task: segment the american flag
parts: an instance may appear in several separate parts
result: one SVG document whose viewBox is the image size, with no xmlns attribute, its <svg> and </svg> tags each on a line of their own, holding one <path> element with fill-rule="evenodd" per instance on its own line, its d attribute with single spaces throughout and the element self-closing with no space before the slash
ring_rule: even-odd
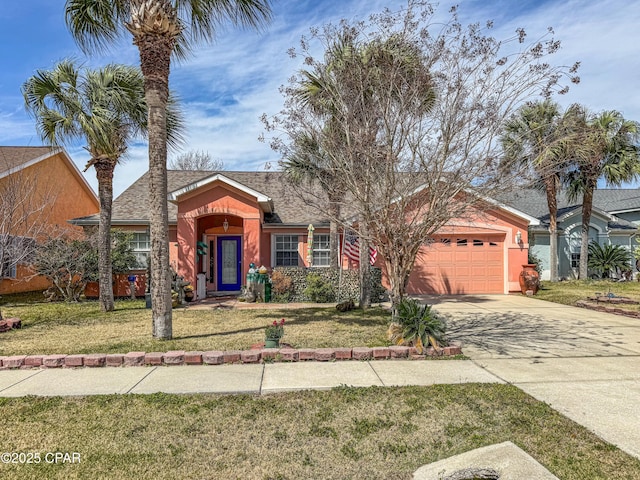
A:
<svg viewBox="0 0 640 480">
<path fill-rule="evenodd" d="M 344 254 L 353 261 L 358 262 L 360 254 L 359 240 L 357 236 L 353 234 L 345 234 L 344 250 Z M 377 250 L 374 246 L 370 246 L 369 251 L 369 261 L 372 266 L 375 262 L 377 257 Z"/>
</svg>

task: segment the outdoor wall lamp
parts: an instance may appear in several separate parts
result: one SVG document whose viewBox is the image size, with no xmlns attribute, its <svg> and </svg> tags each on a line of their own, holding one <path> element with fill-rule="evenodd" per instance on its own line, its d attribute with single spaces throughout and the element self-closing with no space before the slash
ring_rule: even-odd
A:
<svg viewBox="0 0 640 480">
<path fill-rule="evenodd" d="M 522 243 L 522 235 L 521 231 L 518 230 L 515 236 L 515 240 L 516 244 L 521 245 Z"/>
<path fill-rule="evenodd" d="M 227 232 L 229 227 L 229 223 L 226 217 L 222 225 L 223 227 L 224 232 Z"/>
</svg>

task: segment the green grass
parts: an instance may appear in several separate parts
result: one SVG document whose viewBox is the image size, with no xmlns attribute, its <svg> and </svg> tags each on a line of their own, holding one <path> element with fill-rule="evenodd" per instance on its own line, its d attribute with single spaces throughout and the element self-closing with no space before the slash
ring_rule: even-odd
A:
<svg viewBox="0 0 640 480">
<path fill-rule="evenodd" d="M 40 398 L 0 399 L 1 410 L 12 413 L 3 418 L 3 452 L 76 452 L 81 454 L 81 464 L 0 465 L 0 477 L 4 479 L 190 479 L 213 478 L 236 479 L 407 479 L 422 465 L 476 448 L 509 440 L 517 444 L 562 480 L 640 479 L 640 461 L 629 456 L 515 387 L 495 384 L 467 384 L 424 387 L 380 388 L 339 388 L 328 391 L 307 391 L 264 396 L 169 395 L 165 394 L 110 396 L 79 398 Z"/>
<path fill-rule="evenodd" d="M 285 305 L 276 309 L 216 309 L 196 310 L 192 308 L 178 308 L 173 310 L 173 339 L 168 341 L 153 340 L 151 333 L 151 314 L 142 301 L 118 300 L 114 312 L 102 313 L 97 302 L 91 301 L 73 304 L 67 303 L 35 303 L 5 296 L 0 305 L 4 317 L 21 317 L 23 329 L 3 333 L 0 345 L 0 355 L 99 353 L 126 353 L 130 351 L 161 351 L 176 350 L 195 351 L 248 349 L 253 345 L 264 341 L 264 328 L 274 320 L 286 319 L 284 342 L 298 348 L 377 346 L 387 345 L 386 332 L 390 314 L 382 308 L 373 308 L 366 311 L 357 310 L 341 313 L 330 307 L 290 309 Z"/>
<path fill-rule="evenodd" d="M 536 295 L 536 298 L 566 305 L 575 305 L 576 301 L 581 300 L 585 300 L 589 297 L 593 297 L 597 293 L 604 295 L 611 293 L 617 296 L 624 296 L 640 302 L 640 282 L 617 282 L 588 280 L 584 281 L 542 282 L 542 287 Z M 616 308 L 621 308 L 637 312 L 640 308 L 636 305 L 616 305 Z"/>
</svg>

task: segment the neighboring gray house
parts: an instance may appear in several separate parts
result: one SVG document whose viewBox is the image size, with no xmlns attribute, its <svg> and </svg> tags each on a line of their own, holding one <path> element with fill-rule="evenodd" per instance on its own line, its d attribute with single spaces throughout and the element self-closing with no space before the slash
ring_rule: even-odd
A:
<svg viewBox="0 0 640 480">
<path fill-rule="evenodd" d="M 640 189 L 599 189 L 594 192 L 594 207 L 592 213 L 589 236 L 591 240 L 603 245 L 609 244 L 620 245 L 632 250 L 639 245 L 636 238 L 640 224 Z M 558 194 L 558 247 L 559 275 L 561 279 L 577 278 L 579 268 L 582 216 L 581 212 L 582 204 L 569 202 L 564 194 Z M 542 279 L 547 281 L 550 277 L 549 257 L 549 216 L 545 193 L 533 190 L 521 190 L 504 199 L 503 202 L 540 220 L 540 225 L 530 227 L 529 234 L 530 252 L 542 262 Z"/>
</svg>

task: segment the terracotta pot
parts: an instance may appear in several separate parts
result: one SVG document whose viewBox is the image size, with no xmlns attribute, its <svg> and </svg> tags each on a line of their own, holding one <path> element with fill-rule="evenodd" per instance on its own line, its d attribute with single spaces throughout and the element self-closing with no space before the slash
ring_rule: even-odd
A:
<svg viewBox="0 0 640 480">
<path fill-rule="evenodd" d="M 522 294 L 535 295 L 539 289 L 540 285 L 539 276 L 538 272 L 536 270 L 536 264 L 523 264 L 523 269 L 520 274 L 519 278 L 519 282 Z"/>
</svg>

